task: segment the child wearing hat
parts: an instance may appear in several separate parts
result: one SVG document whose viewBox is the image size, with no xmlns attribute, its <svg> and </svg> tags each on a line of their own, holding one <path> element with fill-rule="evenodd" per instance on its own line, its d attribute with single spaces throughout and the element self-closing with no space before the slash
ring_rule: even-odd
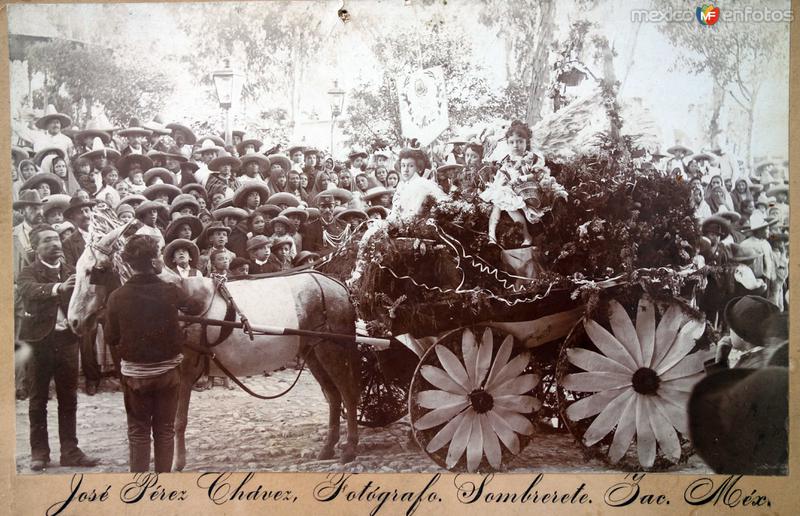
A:
<svg viewBox="0 0 800 516">
<path fill-rule="evenodd" d="M 293 268 L 292 261 L 293 256 L 292 253 L 294 242 L 288 235 L 283 237 L 279 237 L 272 243 L 272 251 L 278 263 L 279 271 L 285 271 Z"/>
<path fill-rule="evenodd" d="M 196 277 L 203 277 L 202 273 L 195 267 L 199 260 L 199 250 L 195 244 L 191 241 L 186 239 L 179 238 L 170 242 L 165 249 L 164 254 L 164 261 L 167 266 L 183 278 Z"/>
<path fill-rule="evenodd" d="M 256 235 L 247 240 L 247 251 L 249 255 L 251 264 L 250 269 L 250 274 L 258 274 L 276 272 L 280 270 L 280 263 L 272 256 L 271 251 L 270 241 L 265 235 Z"/>
<path fill-rule="evenodd" d="M 201 246 L 206 246 L 200 258 L 200 265 L 199 269 L 210 274 L 213 268 L 211 262 L 211 252 L 218 251 L 226 253 L 230 262 L 236 255 L 226 247 L 231 229 L 219 222 L 214 222 L 205 228 L 199 239 Z"/>
<path fill-rule="evenodd" d="M 156 239 L 159 244 L 159 249 L 163 249 L 165 242 L 164 236 L 158 226 L 158 220 L 161 215 L 166 212 L 166 208 L 163 204 L 153 201 L 145 201 L 136 208 L 134 212 L 137 219 L 142 222 L 142 226 L 135 233 L 151 236 Z"/>
<path fill-rule="evenodd" d="M 125 224 L 129 222 L 135 218 L 135 211 L 133 207 L 129 204 L 121 204 L 116 208 L 117 215 L 121 222 Z"/>
</svg>

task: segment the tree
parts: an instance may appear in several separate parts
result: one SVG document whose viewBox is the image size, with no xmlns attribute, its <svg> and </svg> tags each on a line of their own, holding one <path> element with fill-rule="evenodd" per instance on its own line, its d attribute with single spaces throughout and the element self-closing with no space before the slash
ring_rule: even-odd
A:
<svg viewBox="0 0 800 516">
<path fill-rule="evenodd" d="M 753 131 L 756 106 L 760 90 L 771 71 L 788 66 L 788 25 L 783 23 L 748 23 L 731 20 L 723 20 L 711 26 L 704 26 L 698 23 L 663 23 L 660 28 L 674 46 L 681 51 L 675 60 L 675 64 L 694 74 L 707 74 L 713 79 L 716 93 L 724 92 L 724 99 L 729 99 L 746 115 L 745 146 L 745 161 L 750 165 L 752 157 Z M 712 115 L 711 135 L 719 130 L 717 123 L 724 100 L 716 99 L 718 103 Z"/>
<path fill-rule="evenodd" d="M 429 31 L 414 31 L 378 34 L 373 44 L 373 51 L 378 61 L 383 64 L 382 74 L 375 80 L 364 82 L 348 94 L 347 116 L 341 125 L 350 145 L 366 146 L 379 139 L 397 144 L 403 141 L 400 123 L 399 102 L 396 81 L 398 76 L 415 70 L 438 66 L 444 67 L 448 100 L 448 112 L 451 127 L 470 126 L 506 114 L 512 116 L 518 114 L 517 106 L 510 105 L 508 97 L 490 87 L 484 70 L 472 60 L 472 49 L 462 35 L 448 32 L 437 23 L 428 23 Z M 508 90 L 514 101 L 521 100 L 518 92 Z"/>
<path fill-rule="evenodd" d="M 185 56 L 186 62 L 191 64 L 196 80 L 201 84 L 211 86 L 210 71 L 218 68 L 224 59 L 231 58 L 231 62 L 244 70 L 245 78 L 242 94 L 245 111 L 253 111 L 277 99 L 289 99 L 288 123 L 291 128 L 298 117 L 302 89 L 312 69 L 311 65 L 322 48 L 327 36 L 318 8 L 311 2 L 305 4 L 282 2 L 262 2 L 258 3 L 193 4 L 180 7 L 180 27 L 194 41 L 192 54 Z"/>
<path fill-rule="evenodd" d="M 541 119 L 544 102 L 550 80 L 550 51 L 554 36 L 554 20 L 556 12 L 555 0 L 490 0 L 485 2 L 480 15 L 480 21 L 487 26 L 496 29 L 497 33 L 506 44 L 506 71 L 509 82 L 514 89 L 524 88 L 528 93 L 524 119 L 532 126 Z"/>
<path fill-rule="evenodd" d="M 161 111 L 172 91 L 172 84 L 163 74 L 153 70 L 135 56 L 118 54 L 107 48 L 91 46 L 64 40 L 54 40 L 31 45 L 26 52 L 26 57 L 32 72 L 42 72 L 45 77 L 44 90 L 39 98 L 32 99 L 55 104 L 58 108 L 72 117 L 75 124 L 80 126 L 92 116 L 92 107 L 96 102 L 103 106 L 107 115 L 112 122 L 126 126 L 133 116 L 145 119 Z"/>
</svg>

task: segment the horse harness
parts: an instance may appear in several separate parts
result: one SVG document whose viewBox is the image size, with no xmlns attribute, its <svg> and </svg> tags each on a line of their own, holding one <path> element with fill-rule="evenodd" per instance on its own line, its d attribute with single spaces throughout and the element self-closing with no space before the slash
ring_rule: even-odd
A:
<svg viewBox="0 0 800 516">
<path fill-rule="evenodd" d="M 203 357 L 206 361 L 206 370 L 210 359 L 218 368 L 240 388 L 248 394 L 256 398 L 264 400 L 276 399 L 285 395 L 294 388 L 303 372 L 308 355 L 313 350 L 316 343 L 309 346 L 302 354 L 301 364 L 295 379 L 285 390 L 273 395 L 264 395 L 254 392 L 242 382 L 221 362 L 212 349 L 226 340 L 233 333 L 233 326 L 220 326 L 220 333 L 214 342 L 208 343 L 207 328 L 208 324 L 201 322 L 201 342 L 199 347 L 185 339 L 184 346 L 198 353 L 198 361 Z M 238 313 L 244 331 L 249 335 L 251 342 L 254 338 L 254 334 L 262 334 L 252 329 L 247 318 L 239 308 L 225 285 L 225 277 L 216 277 L 215 282 L 214 297 L 219 293 L 226 303 L 226 310 L 224 321 L 234 323 Z M 323 321 L 317 328 L 328 328 L 327 309 L 324 290 L 316 277 L 312 273 L 312 278 L 318 286 L 321 297 Z M 206 314 L 211 308 L 214 299 L 213 297 L 208 307 L 202 315 Z M 199 375 L 193 382 L 198 381 Z"/>
</svg>

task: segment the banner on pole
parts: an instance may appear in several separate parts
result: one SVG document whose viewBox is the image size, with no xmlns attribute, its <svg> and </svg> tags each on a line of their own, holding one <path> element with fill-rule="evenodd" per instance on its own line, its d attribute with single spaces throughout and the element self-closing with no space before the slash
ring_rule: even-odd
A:
<svg viewBox="0 0 800 516">
<path fill-rule="evenodd" d="M 428 145 L 449 126 L 448 105 L 444 76 L 444 71 L 442 67 L 434 67 L 407 74 L 401 74 L 398 78 L 399 109 L 402 133 L 405 138 L 416 138 L 422 146 Z"/>
</svg>

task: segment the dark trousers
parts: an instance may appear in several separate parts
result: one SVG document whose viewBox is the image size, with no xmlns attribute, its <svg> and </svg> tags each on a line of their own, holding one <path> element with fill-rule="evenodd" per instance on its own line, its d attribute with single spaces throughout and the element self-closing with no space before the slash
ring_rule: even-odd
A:
<svg viewBox="0 0 800 516">
<path fill-rule="evenodd" d="M 145 378 L 135 378 L 123 376 L 124 398 L 127 415 L 130 465 L 130 472 L 144 472 L 149 470 L 150 459 L 151 431 L 153 438 L 155 472 L 171 472 L 174 449 L 174 422 L 177 408 L 180 380 L 180 371 L 176 368 L 158 376 Z"/>
<path fill-rule="evenodd" d="M 47 408 L 50 379 L 55 380 L 58 409 L 58 420 L 61 455 L 62 460 L 79 453 L 76 431 L 77 394 L 78 380 L 78 348 L 76 335 L 68 331 L 53 331 L 43 340 L 32 344 L 29 410 L 30 440 L 32 460 L 50 460 L 50 455 L 47 422 Z"/>
<path fill-rule="evenodd" d="M 85 379 L 86 385 L 93 384 L 98 385 L 101 379 L 101 369 L 98 363 L 96 353 L 96 344 L 97 330 L 84 334 L 80 339 L 80 350 L 81 366 Z"/>
</svg>

